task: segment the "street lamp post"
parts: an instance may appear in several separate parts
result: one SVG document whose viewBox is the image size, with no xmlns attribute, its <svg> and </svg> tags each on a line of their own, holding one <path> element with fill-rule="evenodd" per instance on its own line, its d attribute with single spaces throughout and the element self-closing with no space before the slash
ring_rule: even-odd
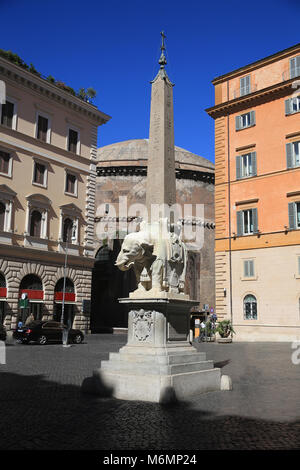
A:
<svg viewBox="0 0 300 470">
<path fill-rule="evenodd" d="M 69 234 L 67 231 L 66 242 L 65 260 L 64 267 L 64 274 L 63 291 L 62 308 L 61 323 L 63 327 L 63 347 L 68 347 L 68 340 L 69 324 L 69 320 L 68 323 L 67 328 L 64 327 L 64 317 L 65 299 L 66 279 L 67 264 L 68 252 L 68 246 Z M 72 228 L 72 232 L 71 241 L 75 241 L 76 239 L 76 228 L 73 224 Z"/>
</svg>

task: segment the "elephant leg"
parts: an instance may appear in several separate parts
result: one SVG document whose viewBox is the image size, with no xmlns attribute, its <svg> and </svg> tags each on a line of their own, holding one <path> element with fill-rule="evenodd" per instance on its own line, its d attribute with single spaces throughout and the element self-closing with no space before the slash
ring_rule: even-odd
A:
<svg viewBox="0 0 300 470">
<path fill-rule="evenodd" d="M 163 269 L 164 265 L 162 260 L 158 259 L 153 263 L 151 270 L 152 278 L 152 289 L 158 289 L 162 290 L 163 273 Z"/>
</svg>

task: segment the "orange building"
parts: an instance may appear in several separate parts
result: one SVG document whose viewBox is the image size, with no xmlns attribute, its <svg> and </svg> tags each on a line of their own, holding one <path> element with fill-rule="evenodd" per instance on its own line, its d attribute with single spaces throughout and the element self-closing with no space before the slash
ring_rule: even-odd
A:
<svg viewBox="0 0 300 470">
<path fill-rule="evenodd" d="M 292 341 L 300 338 L 300 44 L 287 49 L 214 79 L 212 83 L 215 87 L 215 106 L 206 110 L 215 121 L 215 213 L 216 231 L 215 252 L 216 286 L 216 312 L 219 319 L 228 318 L 232 320 L 236 333 L 235 340 L 248 341 Z"/>
</svg>

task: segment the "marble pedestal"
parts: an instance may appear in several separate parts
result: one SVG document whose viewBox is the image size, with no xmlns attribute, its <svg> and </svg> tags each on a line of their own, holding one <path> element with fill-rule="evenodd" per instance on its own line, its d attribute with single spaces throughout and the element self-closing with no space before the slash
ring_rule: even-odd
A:
<svg viewBox="0 0 300 470">
<path fill-rule="evenodd" d="M 190 317 L 190 310 L 197 302 L 167 297 L 166 298 L 120 299 L 120 303 L 126 303 L 129 309 L 128 326 L 128 343 L 117 353 L 110 353 L 108 361 L 102 361 L 100 369 L 96 370 L 91 378 L 85 379 L 82 386 L 83 392 L 94 393 L 100 396 L 113 396 L 119 399 L 148 401 L 153 402 L 167 402 L 186 399 L 190 396 L 201 393 L 221 389 L 221 369 L 215 368 L 212 361 L 206 360 L 205 352 L 199 352 L 189 343 Z"/>
</svg>

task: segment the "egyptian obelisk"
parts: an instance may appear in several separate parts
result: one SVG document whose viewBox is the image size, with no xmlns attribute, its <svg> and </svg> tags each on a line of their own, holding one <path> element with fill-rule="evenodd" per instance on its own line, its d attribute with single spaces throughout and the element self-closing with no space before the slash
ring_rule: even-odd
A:
<svg viewBox="0 0 300 470">
<path fill-rule="evenodd" d="M 187 257 L 186 250 L 170 219 L 168 209 L 176 202 L 172 85 L 165 71 L 166 60 L 164 54 L 165 47 L 164 42 L 165 37 L 162 32 L 161 56 L 159 61 L 160 69 L 152 84 L 149 149 L 146 199 L 148 211 L 152 212 L 152 206 L 158 204 L 163 210 L 150 222 L 142 221 L 140 231 L 126 235 L 116 263 L 119 268 L 130 269 L 134 263 L 136 276 L 139 275 L 138 289 L 125 298 L 117 300 L 128 307 L 128 331 L 127 344 L 116 353 L 110 353 L 109 360 L 101 362 L 101 368 L 94 371 L 93 376 L 85 379 L 82 385 L 83 391 L 103 396 L 112 396 L 119 399 L 148 401 L 159 403 L 166 403 L 177 400 L 184 400 L 193 395 L 222 389 L 225 376 L 221 377 L 221 370 L 214 367 L 213 361 L 207 361 L 205 352 L 199 352 L 190 343 L 190 309 L 199 303 L 188 298 L 179 284 L 185 282 Z"/>
<path fill-rule="evenodd" d="M 161 55 L 159 61 L 160 68 L 158 73 L 152 82 L 149 141 L 146 200 L 147 209 L 150 216 L 151 212 L 151 204 L 164 204 L 171 206 L 176 203 L 175 157 L 174 146 L 174 129 L 173 106 L 173 85 L 168 77 L 165 68 L 167 62 L 164 54 L 165 48 L 164 38 L 166 37 L 162 31 Z"/>
</svg>

